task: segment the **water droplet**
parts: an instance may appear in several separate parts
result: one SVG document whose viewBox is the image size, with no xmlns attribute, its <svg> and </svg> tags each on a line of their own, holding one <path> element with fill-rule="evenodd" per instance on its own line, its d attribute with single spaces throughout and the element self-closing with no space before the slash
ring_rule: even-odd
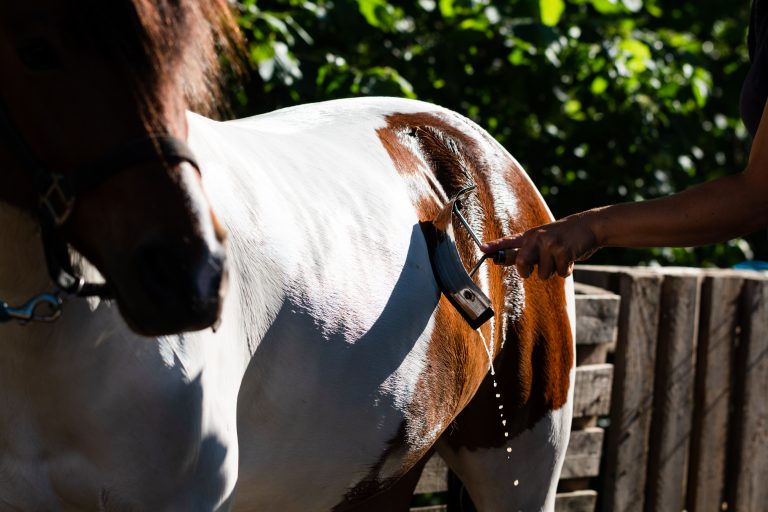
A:
<svg viewBox="0 0 768 512">
<path fill-rule="evenodd" d="M 507 437 L 509 437 L 509 433 L 508 432 L 504 432 L 504 436 Z"/>
<path fill-rule="evenodd" d="M 507 453 L 511 453 L 512 452 L 512 448 L 511 447 L 507 447 L 506 449 Z"/>
<path fill-rule="evenodd" d="M 502 420 L 502 425 L 505 426 L 506 426 L 506 420 Z"/>
<path fill-rule="evenodd" d="M 503 409 L 504 406 L 503 405 L 499 405 L 498 407 L 500 410 Z"/>
<path fill-rule="evenodd" d="M 493 386 L 495 389 L 498 385 L 496 381 L 494 379 L 493 384 Z"/>
<path fill-rule="evenodd" d="M 501 397 L 500 393 L 496 393 L 496 398 L 500 398 Z"/>
<path fill-rule="evenodd" d="M 519 484 L 519 480 L 515 480 L 514 482 L 514 486 L 518 486 Z"/>
</svg>

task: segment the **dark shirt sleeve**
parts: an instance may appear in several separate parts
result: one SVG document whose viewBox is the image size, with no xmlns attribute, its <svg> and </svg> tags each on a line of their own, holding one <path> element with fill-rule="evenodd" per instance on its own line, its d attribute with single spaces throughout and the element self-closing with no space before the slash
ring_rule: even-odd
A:
<svg viewBox="0 0 768 512">
<path fill-rule="evenodd" d="M 751 65 L 742 87 L 740 99 L 740 112 L 743 122 L 750 133 L 754 138 L 768 94 L 768 14 L 766 0 L 753 0 L 748 33 L 748 46 Z"/>
</svg>

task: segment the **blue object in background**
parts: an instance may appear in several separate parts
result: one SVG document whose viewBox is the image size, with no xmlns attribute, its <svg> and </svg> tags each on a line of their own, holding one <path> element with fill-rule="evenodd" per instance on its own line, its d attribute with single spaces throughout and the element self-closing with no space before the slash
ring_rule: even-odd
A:
<svg viewBox="0 0 768 512">
<path fill-rule="evenodd" d="M 753 260 L 751 261 L 746 261 L 736 264 L 731 268 L 742 270 L 748 270 L 761 271 L 768 270 L 768 261 Z"/>
</svg>

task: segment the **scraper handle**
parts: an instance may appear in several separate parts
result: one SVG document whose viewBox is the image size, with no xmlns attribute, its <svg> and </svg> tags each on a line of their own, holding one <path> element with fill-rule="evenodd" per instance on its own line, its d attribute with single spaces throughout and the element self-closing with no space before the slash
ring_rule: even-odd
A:
<svg viewBox="0 0 768 512">
<path fill-rule="evenodd" d="M 494 253 L 492 255 L 490 258 L 495 264 L 507 266 L 515 264 L 515 262 L 518 251 L 517 249 L 510 249 L 508 250 L 501 250 Z"/>
</svg>

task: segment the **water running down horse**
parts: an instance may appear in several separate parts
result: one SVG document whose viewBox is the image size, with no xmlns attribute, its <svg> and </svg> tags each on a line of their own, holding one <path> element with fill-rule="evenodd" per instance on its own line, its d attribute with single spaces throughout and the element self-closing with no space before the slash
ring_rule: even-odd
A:
<svg viewBox="0 0 768 512">
<path fill-rule="evenodd" d="M 116 301 L 70 299 L 58 323 L 0 326 L 0 396 L 8 413 L 0 421 L 0 510 L 406 510 L 420 470 L 429 454 L 436 449 L 463 480 L 480 510 L 550 510 L 568 437 L 573 379 L 573 310 L 569 280 L 520 280 L 511 267 L 481 267 L 475 281 L 490 298 L 497 316 L 474 332 L 439 292 L 432 272 L 422 227 L 450 197 L 473 181 L 478 191 L 463 205 L 469 222 L 486 240 L 549 220 L 549 211 L 518 164 L 480 128 L 453 112 L 420 102 L 381 98 L 346 100 L 298 107 L 224 124 L 179 109 L 178 89 L 168 85 L 150 89 L 163 105 L 159 132 L 185 135 L 198 160 L 201 178 L 189 165 L 144 164 L 117 174 L 79 200 L 61 235 L 96 265 L 112 287 L 127 289 Z M 95 112 L 121 115 L 122 123 L 107 122 L 90 144 L 62 143 L 67 131 L 45 134 L 47 118 L 75 134 L 90 133 L 61 102 L 29 108 L 28 92 L 49 91 L 50 84 L 20 63 L 17 50 L 33 33 L 57 42 L 50 27 L 70 27 L 62 8 L 51 5 L 43 25 L 23 26 L 28 13 L 4 4 L 3 20 L 14 20 L 14 29 L 0 35 L 0 59 L 15 71 L 0 84 L 0 93 L 21 133 L 45 162 L 56 161 L 64 173 L 126 140 L 147 134 L 143 118 L 130 120 L 136 101 L 117 108 L 108 94 L 113 68 L 83 58 L 101 77 L 90 94 L 104 99 Z M 18 162 L 2 147 L 0 262 L 0 297 L 14 303 L 50 287 L 34 215 L 35 194 Z M 219 328 L 147 339 L 131 331 L 166 331 L 190 320 L 182 310 L 170 324 L 165 320 L 176 293 L 197 276 L 199 265 L 177 262 L 212 250 L 225 239 L 230 280 Z M 213 20 L 225 10 L 197 13 L 192 4 L 152 2 L 166 16 L 187 24 Z M 146 282 L 180 268 L 164 288 L 170 297 L 143 308 Z M 511 441 L 504 438 L 483 339 L 495 358 L 496 377 Z M 457 246 L 466 263 L 481 256 L 466 235 L 457 230 Z M 132 6 L 142 27 L 152 20 L 150 4 L 137 0 Z M 132 256 L 148 241 L 164 241 L 150 259 Z M 66 37 L 57 53 L 65 63 L 75 48 Z M 147 28 L 145 38 L 161 33 Z"/>
</svg>

